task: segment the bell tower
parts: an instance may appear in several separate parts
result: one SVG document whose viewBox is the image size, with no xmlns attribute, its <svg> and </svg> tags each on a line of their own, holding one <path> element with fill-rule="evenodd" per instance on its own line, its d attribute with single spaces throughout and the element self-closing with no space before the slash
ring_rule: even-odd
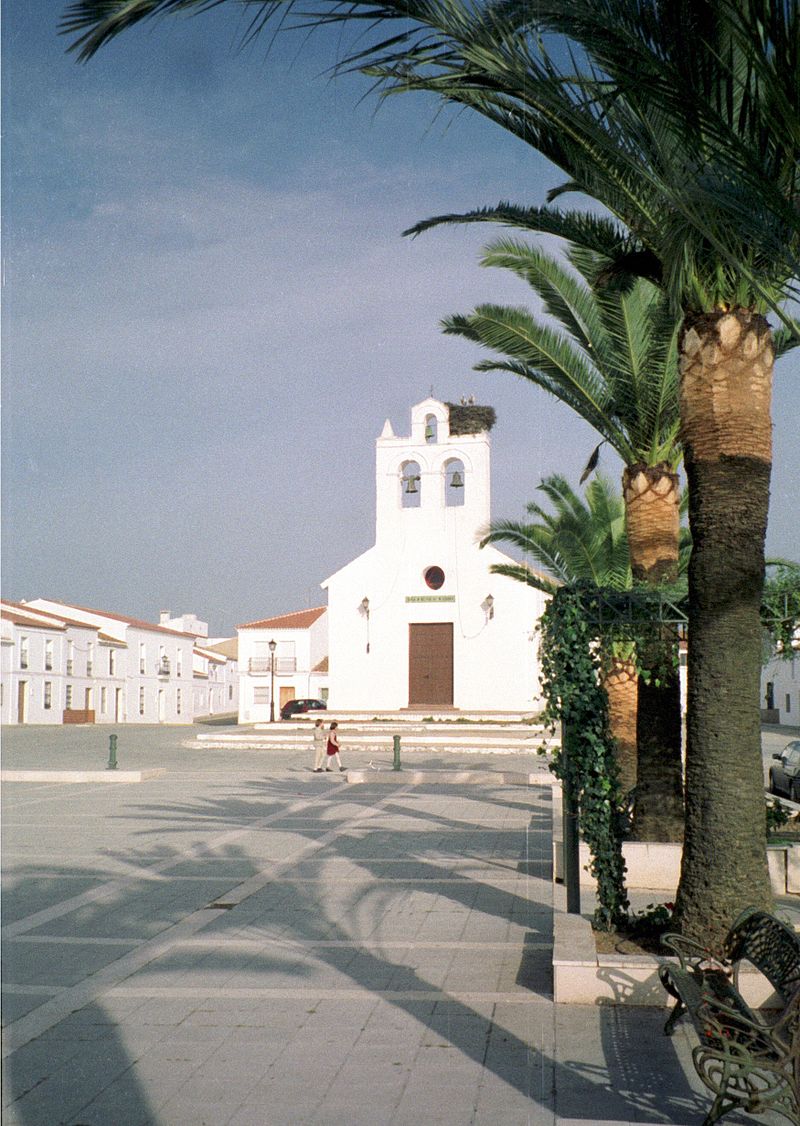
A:
<svg viewBox="0 0 800 1126">
<path fill-rule="evenodd" d="M 456 528 L 472 535 L 488 523 L 490 516 L 490 449 L 488 432 L 495 420 L 493 409 L 471 403 L 449 404 L 428 397 L 411 409 L 411 434 L 404 437 L 396 436 L 388 419 L 376 444 L 376 544 L 421 537 L 438 537 L 448 528 Z"/>
</svg>

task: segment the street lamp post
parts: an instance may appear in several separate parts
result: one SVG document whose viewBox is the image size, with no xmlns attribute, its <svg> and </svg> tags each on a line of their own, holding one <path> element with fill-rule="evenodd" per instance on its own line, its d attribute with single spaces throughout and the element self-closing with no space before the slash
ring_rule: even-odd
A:
<svg viewBox="0 0 800 1126">
<path fill-rule="evenodd" d="M 277 645 L 276 641 L 273 639 L 268 642 L 270 653 L 271 687 L 270 692 L 270 723 L 275 722 L 274 696 L 275 676 L 275 652 Z"/>
</svg>

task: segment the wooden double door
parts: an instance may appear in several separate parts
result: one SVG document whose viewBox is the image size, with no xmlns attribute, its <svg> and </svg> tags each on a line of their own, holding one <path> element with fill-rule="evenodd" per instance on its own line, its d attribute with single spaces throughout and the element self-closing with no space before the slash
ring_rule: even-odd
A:
<svg viewBox="0 0 800 1126">
<path fill-rule="evenodd" d="M 453 622 L 441 623 L 410 623 L 409 628 L 409 707 L 432 705 L 447 707 L 453 706 L 454 695 L 453 656 Z"/>
</svg>

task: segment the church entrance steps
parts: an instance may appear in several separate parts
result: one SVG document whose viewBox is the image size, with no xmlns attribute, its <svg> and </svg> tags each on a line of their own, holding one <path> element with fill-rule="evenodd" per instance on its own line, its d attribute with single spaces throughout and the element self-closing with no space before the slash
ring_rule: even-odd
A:
<svg viewBox="0 0 800 1126">
<path fill-rule="evenodd" d="M 508 785 L 531 786 L 553 785 L 554 777 L 543 762 L 540 770 L 525 773 L 520 771 L 440 770 L 419 770 L 403 768 L 399 771 L 350 769 L 346 771 L 345 780 L 350 784 L 393 784 L 414 785 L 425 784 L 448 785 Z"/>
<path fill-rule="evenodd" d="M 506 725 L 432 725 L 384 723 L 375 722 L 359 724 L 353 723 L 343 724 L 339 731 L 343 749 L 376 753 L 392 752 L 395 735 L 401 738 L 401 754 L 419 751 L 470 754 L 536 754 L 543 745 L 551 749 L 559 745 L 540 726 Z M 258 725 L 228 733 L 204 733 L 197 736 L 193 746 L 218 749 L 289 750 L 307 751 L 311 745 L 312 723 L 277 723 L 273 725 Z"/>
</svg>

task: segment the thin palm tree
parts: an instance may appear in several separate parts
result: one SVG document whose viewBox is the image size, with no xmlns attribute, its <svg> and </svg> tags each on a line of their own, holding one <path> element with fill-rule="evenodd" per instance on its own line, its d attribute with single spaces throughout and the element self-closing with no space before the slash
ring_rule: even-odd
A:
<svg viewBox="0 0 800 1126">
<path fill-rule="evenodd" d="M 481 541 L 481 546 L 500 543 L 511 544 L 523 557 L 523 562 L 491 564 L 490 572 L 508 577 L 551 595 L 562 585 L 586 583 L 599 588 L 621 591 L 630 590 L 633 582 L 623 500 L 607 479 L 599 474 L 586 486 L 584 501 L 562 475 L 550 475 L 538 487 L 551 504 L 552 512 L 534 501 L 525 506 L 529 519 L 524 522 L 503 519 L 492 521 Z M 636 783 L 637 765 L 636 723 L 637 701 L 637 678 L 633 647 L 630 642 L 616 641 L 605 646 L 601 663 L 603 683 L 609 703 L 609 726 L 616 743 L 616 756 L 622 793 L 629 793 Z"/>
<path fill-rule="evenodd" d="M 796 291 L 800 265 L 800 133 L 797 91 L 800 49 L 800 11 L 796 0 L 603 0 L 542 0 L 534 6 L 517 0 L 468 3 L 463 0 L 315 0 L 304 0 L 302 26 L 349 22 L 376 35 L 371 43 L 360 38 L 342 64 L 371 74 L 384 93 L 431 91 L 446 102 L 470 108 L 541 151 L 568 176 L 561 190 L 578 190 L 598 201 L 632 233 L 631 253 L 659 278 L 684 321 L 679 342 L 681 431 L 689 486 L 693 551 L 689 577 L 690 642 L 686 782 L 686 835 L 675 920 L 685 933 L 719 944 L 735 914 L 747 904 L 771 904 L 765 847 L 759 712 L 760 610 L 771 460 L 770 406 L 774 345 L 766 311 L 790 323 L 783 304 Z M 161 12 L 209 9 L 208 0 L 79 0 L 68 7 L 63 27 L 84 59 L 119 32 Z M 251 33 L 291 10 L 296 0 L 251 0 Z"/>
<path fill-rule="evenodd" d="M 608 259 L 594 250 L 570 244 L 564 262 L 521 240 L 509 238 L 495 241 L 482 253 L 482 265 L 509 269 L 532 287 L 550 321 L 542 321 L 525 308 L 483 304 L 467 315 L 450 316 L 443 323 L 444 330 L 475 342 L 496 354 L 474 365 L 477 371 L 508 371 L 553 395 L 585 419 L 625 462 L 622 483 L 632 577 L 651 586 L 678 581 L 680 492 L 677 468 L 680 463 L 677 344 L 678 324 L 661 289 L 642 278 L 614 284 L 608 277 Z M 639 660 L 661 674 L 641 676 L 637 690 L 625 687 L 635 702 L 629 713 L 635 720 L 633 744 L 639 756 L 626 756 L 622 782 L 626 791 L 635 787 L 633 833 L 640 840 L 680 840 L 684 833 L 681 707 L 676 638 L 666 633 L 640 646 Z M 617 672 L 626 685 L 634 666 L 630 659 Z M 595 465 L 599 446 L 588 463 Z"/>
</svg>

